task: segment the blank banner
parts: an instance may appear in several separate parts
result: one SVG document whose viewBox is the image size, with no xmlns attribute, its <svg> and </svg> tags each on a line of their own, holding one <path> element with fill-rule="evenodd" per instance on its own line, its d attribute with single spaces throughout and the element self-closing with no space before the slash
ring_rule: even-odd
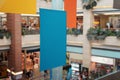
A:
<svg viewBox="0 0 120 80">
<path fill-rule="evenodd" d="M 21 13 L 26 14 L 36 14 L 36 8 L 37 10 L 36 5 L 36 0 L 0 0 L 0 12 L 11 13 L 19 13 L 23 14 Z"/>
<path fill-rule="evenodd" d="M 44 9 L 40 9 L 40 71 L 51 69 L 53 69 L 53 68 L 65 65 L 66 61 L 66 13 L 65 11 L 51 10 Z"/>
<path fill-rule="evenodd" d="M 64 8 L 67 13 L 67 27 L 70 28 L 76 28 L 76 11 L 77 1 L 75 0 L 64 0 Z"/>
</svg>

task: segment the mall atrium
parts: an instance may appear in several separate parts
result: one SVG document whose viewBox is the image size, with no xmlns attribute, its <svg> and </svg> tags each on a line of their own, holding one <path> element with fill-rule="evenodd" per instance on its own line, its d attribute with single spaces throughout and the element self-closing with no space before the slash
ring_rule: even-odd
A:
<svg viewBox="0 0 120 80">
<path fill-rule="evenodd" d="M 17 12 L 17 10 L 13 9 L 4 12 L 3 8 L 5 7 L 4 4 L 5 3 L 9 5 L 9 0 L 0 0 L 0 80 L 120 80 L 120 0 L 35 0 L 37 4 L 34 4 L 34 0 L 27 0 L 23 5 L 23 12 Z M 49 63 L 49 61 L 53 61 L 54 65 L 61 65 L 51 69 L 52 63 Z M 35 8 L 27 9 L 29 4 L 35 6 Z M 16 4 L 16 6 L 13 5 L 15 9 L 17 5 L 17 0 L 13 1 L 11 0 L 11 2 Z M 44 45 L 48 44 L 47 48 L 43 48 L 44 44 L 45 40 L 48 41 Z M 42 57 L 44 52 L 48 52 L 47 57 Z M 60 31 L 62 26 L 65 26 L 63 31 Z M 63 57 L 58 53 L 62 54 L 61 51 L 63 48 Z M 55 36 L 50 36 L 50 34 L 55 34 Z M 57 55 L 51 53 L 55 51 Z M 48 29 L 44 29 L 44 25 Z M 52 56 L 52 59 L 47 59 Z M 32 12 L 33 10 L 35 13 L 34 15 Z M 55 25 L 54 29 L 51 27 Z M 55 39 L 57 41 L 50 41 Z M 61 47 L 63 41 L 64 45 Z M 54 15 L 51 13 L 54 12 Z M 56 33 L 60 32 L 60 34 Z M 53 45 L 57 45 L 56 47 Z M 49 49 L 48 51 L 48 47 L 50 47 Z M 61 63 L 64 62 L 64 66 L 63 63 Z"/>
</svg>

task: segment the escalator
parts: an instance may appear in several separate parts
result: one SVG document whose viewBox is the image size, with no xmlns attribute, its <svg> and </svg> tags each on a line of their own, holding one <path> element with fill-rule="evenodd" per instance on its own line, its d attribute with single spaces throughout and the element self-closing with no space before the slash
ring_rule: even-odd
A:
<svg viewBox="0 0 120 80">
<path fill-rule="evenodd" d="M 94 80 L 120 80 L 120 69 L 119 71 L 115 71 L 105 75 L 100 77 Z"/>
</svg>

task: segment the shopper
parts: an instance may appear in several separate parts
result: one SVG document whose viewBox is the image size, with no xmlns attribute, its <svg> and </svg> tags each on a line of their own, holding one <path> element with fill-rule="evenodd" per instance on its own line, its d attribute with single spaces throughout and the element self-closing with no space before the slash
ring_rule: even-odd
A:
<svg viewBox="0 0 120 80">
<path fill-rule="evenodd" d="M 84 72 L 83 72 L 82 76 L 82 80 L 87 80 L 87 78 Z"/>
<path fill-rule="evenodd" d="M 72 76 L 72 70 L 71 65 L 70 65 L 67 75 L 67 80 L 71 80 Z"/>
</svg>

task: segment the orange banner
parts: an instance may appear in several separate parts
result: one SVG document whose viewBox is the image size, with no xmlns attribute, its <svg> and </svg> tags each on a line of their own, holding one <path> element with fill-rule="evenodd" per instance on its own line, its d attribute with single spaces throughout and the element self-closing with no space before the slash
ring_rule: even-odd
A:
<svg viewBox="0 0 120 80">
<path fill-rule="evenodd" d="M 67 13 L 67 27 L 70 28 L 76 28 L 76 11 L 77 1 L 75 0 L 64 0 L 64 8 Z"/>
<path fill-rule="evenodd" d="M 0 0 L 0 12 L 11 13 L 17 13 L 30 14 L 36 14 L 36 8 L 37 10 L 36 5 L 36 0 Z"/>
</svg>

